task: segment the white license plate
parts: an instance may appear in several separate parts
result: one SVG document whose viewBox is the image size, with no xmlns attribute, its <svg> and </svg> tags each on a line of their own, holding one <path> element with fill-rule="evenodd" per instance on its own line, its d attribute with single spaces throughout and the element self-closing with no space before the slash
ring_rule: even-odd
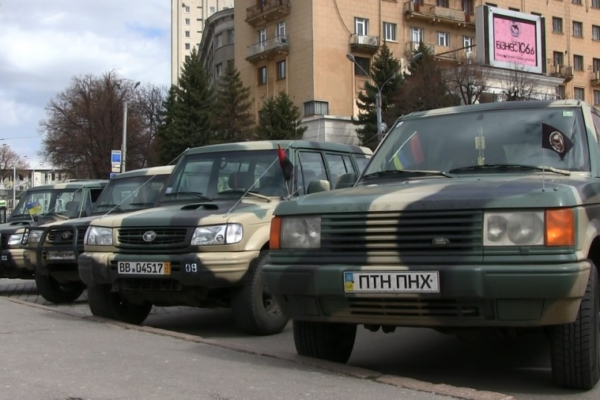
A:
<svg viewBox="0 0 600 400">
<path fill-rule="evenodd" d="M 171 270 L 171 266 L 170 262 L 118 262 L 118 273 L 121 274 L 149 275 L 170 275 Z"/>
<path fill-rule="evenodd" d="M 76 258 L 74 252 L 72 251 L 49 251 L 47 255 L 47 259 L 50 260 L 73 260 Z"/>
<path fill-rule="evenodd" d="M 358 272 L 344 272 L 344 289 L 346 293 L 439 293 L 440 289 L 438 271 L 414 271 L 392 272 L 369 272 L 362 271 Z"/>
</svg>

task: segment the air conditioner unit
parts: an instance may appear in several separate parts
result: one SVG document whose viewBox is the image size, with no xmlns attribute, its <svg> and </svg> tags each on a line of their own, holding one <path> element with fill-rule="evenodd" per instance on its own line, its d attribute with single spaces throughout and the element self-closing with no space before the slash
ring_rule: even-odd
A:
<svg viewBox="0 0 600 400">
<path fill-rule="evenodd" d="M 573 74 L 573 72 L 572 67 L 568 66 L 564 66 L 560 68 L 560 74 L 564 76 L 572 76 Z"/>
<path fill-rule="evenodd" d="M 372 46 L 378 46 L 378 38 L 376 37 L 368 37 L 368 44 Z"/>
<path fill-rule="evenodd" d="M 367 40 L 368 38 L 369 37 L 360 35 L 356 37 L 357 41 L 356 39 L 357 44 L 361 44 L 362 45 L 367 44 Z"/>
</svg>

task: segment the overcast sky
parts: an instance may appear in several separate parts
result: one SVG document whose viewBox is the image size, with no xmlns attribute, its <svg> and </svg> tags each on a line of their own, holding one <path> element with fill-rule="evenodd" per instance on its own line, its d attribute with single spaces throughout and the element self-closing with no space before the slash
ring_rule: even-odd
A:
<svg viewBox="0 0 600 400">
<path fill-rule="evenodd" d="M 114 69 L 120 77 L 161 86 L 170 86 L 170 0 L 0 0 L 0 140 L 0 145 L 5 143 L 22 157 L 27 156 L 31 167 L 38 167 L 43 161 L 37 153 L 42 149 L 39 122 L 46 118 L 45 107 L 54 97 L 69 86 L 73 77 L 90 74 L 97 76 Z"/>
</svg>

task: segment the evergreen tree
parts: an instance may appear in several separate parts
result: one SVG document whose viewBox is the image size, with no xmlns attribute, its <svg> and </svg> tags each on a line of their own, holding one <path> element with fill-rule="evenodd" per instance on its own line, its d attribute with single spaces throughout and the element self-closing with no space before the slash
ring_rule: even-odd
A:
<svg viewBox="0 0 600 400">
<path fill-rule="evenodd" d="M 189 57 L 184 63 L 178 85 L 172 87 L 165 103 L 165 114 L 161 125 L 158 131 L 159 141 L 161 145 L 159 152 L 161 162 L 165 164 L 170 163 L 188 148 L 204 146 L 213 142 L 213 136 L 210 124 L 211 120 L 212 104 L 214 96 L 213 91 L 208 81 L 207 73 L 196 50 L 194 48 Z"/>
<path fill-rule="evenodd" d="M 215 140 L 217 143 L 246 141 L 252 139 L 254 134 L 254 119 L 251 113 L 250 89 L 243 86 L 239 73 L 232 63 L 228 63 L 224 73 L 219 80 L 217 93 L 216 106 L 213 112 L 212 121 L 212 128 L 215 133 Z"/>
<path fill-rule="evenodd" d="M 378 93 L 378 87 L 381 88 L 381 109 L 383 114 L 390 105 L 393 94 L 397 92 L 403 78 L 400 72 L 400 63 L 398 59 L 394 58 L 392 53 L 389 48 L 384 42 L 375 56 L 371 68 L 370 75 L 375 84 L 373 84 L 369 81 L 365 82 L 364 91 L 359 93 L 357 103 L 359 110 L 358 118 L 352 120 L 354 124 L 360 126 L 356 130 L 361 145 L 369 147 L 373 150 L 377 145 L 377 116 L 376 97 Z"/>
<path fill-rule="evenodd" d="M 303 135 L 307 128 L 299 126 L 299 111 L 285 92 L 280 92 L 278 96 L 267 99 L 264 103 L 259 113 L 259 123 L 256 130 L 256 137 L 260 140 L 291 140 L 302 139 Z"/>
</svg>

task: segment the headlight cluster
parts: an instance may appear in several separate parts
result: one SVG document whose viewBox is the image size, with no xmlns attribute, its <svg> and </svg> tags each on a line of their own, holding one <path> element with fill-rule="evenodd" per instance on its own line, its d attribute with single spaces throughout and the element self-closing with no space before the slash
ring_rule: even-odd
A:
<svg viewBox="0 0 600 400">
<path fill-rule="evenodd" d="M 112 228 L 98 227 L 94 226 L 90 226 L 87 230 L 85 236 L 84 242 L 88 245 L 105 245 L 109 246 L 113 244 L 112 233 Z"/>
<path fill-rule="evenodd" d="M 520 246 L 535 245 L 544 245 L 544 228 L 545 224 L 543 211 L 537 211 L 535 212 L 508 212 L 486 213 L 484 221 L 484 245 L 489 246 L 505 246 L 516 245 Z"/>
<path fill-rule="evenodd" d="M 9 239 L 8 245 L 11 246 L 16 246 L 20 245 L 23 238 L 23 234 L 22 232 L 20 233 L 16 233 L 11 235 Z"/>
<path fill-rule="evenodd" d="M 321 218 L 316 216 L 312 217 L 285 217 L 281 218 L 280 235 L 280 248 L 298 249 L 305 248 L 320 248 L 321 240 Z"/>
<path fill-rule="evenodd" d="M 191 245 L 216 245 L 233 244 L 241 242 L 243 237 L 243 229 L 242 225 L 235 223 L 229 224 L 202 227 L 196 228 L 192 237 Z"/>
<path fill-rule="evenodd" d="M 22 242 L 21 242 L 23 245 L 40 243 L 39 242 L 42 236 L 43 230 L 33 229 L 29 229 L 31 230 L 26 231 L 24 235 L 23 234 Z"/>
</svg>

